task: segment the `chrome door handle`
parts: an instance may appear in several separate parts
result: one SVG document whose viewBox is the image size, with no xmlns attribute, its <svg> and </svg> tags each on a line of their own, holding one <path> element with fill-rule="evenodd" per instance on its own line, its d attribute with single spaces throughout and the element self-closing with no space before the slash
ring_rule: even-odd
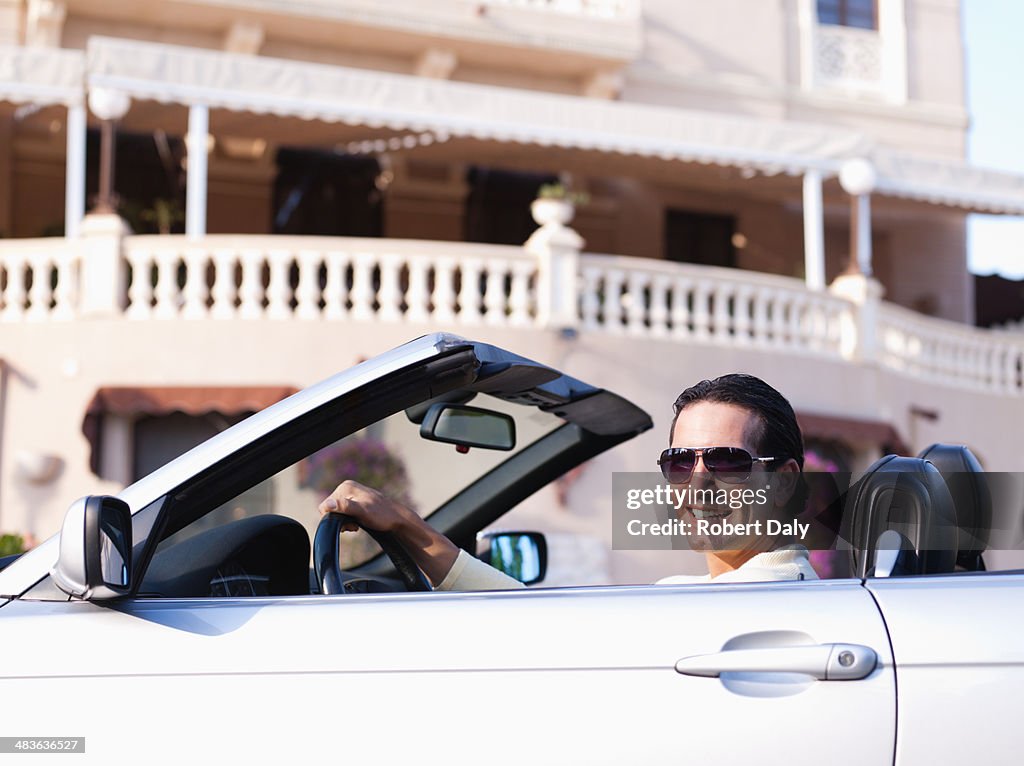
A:
<svg viewBox="0 0 1024 766">
<path fill-rule="evenodd" d="M 707 677 L 718 677 L 723 673 L 801 673 L 822 681 L 858 680 L 867 677 L 877 666 L 877 654 L 871 648 L 860 645 L 839 643 L 799 646 L 728 650 L 714 654 L 690 656 L 678 660 L 675 666 L 676 671 L 685 675 Z"/>
</svg>

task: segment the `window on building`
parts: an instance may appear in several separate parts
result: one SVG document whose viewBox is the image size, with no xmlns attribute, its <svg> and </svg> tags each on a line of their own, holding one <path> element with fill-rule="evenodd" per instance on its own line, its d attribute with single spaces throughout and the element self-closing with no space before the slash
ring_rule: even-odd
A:
<svg viewBox="0 0 1024 766">
<path fill-rule="evenodd" d="M 557 182 L 557 176 L 549 175 L 507 171 L 473 166 L 468 172 L 467 180 L 469 192 L 466 203 L 465 241 L 495 244 L 522 245 L 537 227 L 530 214 L 530 206 L 542 185 Z"/>
<path fill-rule="evenodd" d="M 878 29 L 877 0 L 817 0 L 817 14 L 819 23 L 844 26 L 865 29 Z"/>
<path fill-rule="evenodd" d="M 666 214 L 665 235 L 665 256 L 667 260 L 704 265 L 731 267 L 735 267 L 735 250 L 732 242 L 735 231 L 735 218 L 731 216 L 679 210 L 668 210 Z"/>
<path fill-rule="evenodd" d="M 274 187 L 273 212 L 273 232 L 281 234 L 376 237 L 383 236 L 383 196 L 378 184 L 382 168 L 374 157 L 341 155 L 321 150 L 283 148 L 277 154 L 278 175 Z"/>
</svg>

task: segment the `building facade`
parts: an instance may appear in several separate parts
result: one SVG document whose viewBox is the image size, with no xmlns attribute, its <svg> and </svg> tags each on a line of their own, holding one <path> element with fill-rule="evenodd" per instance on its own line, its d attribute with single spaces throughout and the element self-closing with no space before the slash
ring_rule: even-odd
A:
<svg viewBox="0 0 1024 766">
<path fill-rule="evenodd" d="M 970 211 L 1024 213 L 1024 178 L 967 165 L 963 37 L 957 0 L 723 0 L 442 0 L 438 2 L 162 0 L 139 4 L 94 0 L 0 0 L 0 306 L 0 528 L 50 535 L 68 502 L 85 492 L 113 491 L 207 434 L 295 389 L 426 331 L 443 329 L 501 343 L 634 399 L 666 426 L 677 389 L 697 379 L 738 369 L 760 374 L 790 396 L 812 441 L 857 469 L 887 449 L 915 451 L 938 439 L 970 443 L 994 471 L 1020 469 L 1000 422 L 1024 411 L 1024 344 L 1012 335 L 974 329 L 973 284 L 966 268 L 965 217 Z M 602 488 L 567 481 L 557 497 L 541 498 L 523 516 L 549 529 L 602 540 L 610 533 Z M 599 460 L 598 470 L 646 470 L 664 440 L 663 428 Z M 529 212 L 542 184 L 586 195 L 571 221 Z M 312 498 L 278 487 L 258 502 L 267 509 Z M 563 502 L 569 511 L 554 522 L 539 510 Z"/>
</svg>

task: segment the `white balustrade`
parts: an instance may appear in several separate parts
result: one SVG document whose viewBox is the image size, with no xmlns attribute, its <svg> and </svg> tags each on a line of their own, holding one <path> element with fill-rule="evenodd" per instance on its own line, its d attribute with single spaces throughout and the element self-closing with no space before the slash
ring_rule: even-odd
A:
<svg viewBox="0 0 1024 766">
<path fill-rule="evenodd" d="M 64 239 L 46 238 L 40 239 L 6 240 L 0 243 L 0 321 L 35 321 L 69 319 L 75 314 L 77 265 L 80 260 L 80 253 L 74 244 Z"/>
<path fill-rule="evenodd" d="M 840 357 L 840 320 L 851 304 L 842 298 L 809 292 L 801 281 L 779 276 L 619 256 L 583 255 L 581 259 L 581 319 L 584 329 L 616 333 L 626 331 L 634 335 L 733 346 L 769 349 L 783 347 L 795 352 Z"/>
<path fill-rule="evenodd" d="M 125 236 L 120 246 L 131 279 L 120 302 L 126 319 L 371 321 L 407 322 L 442 328 L 450 326 L 539 327 L 538 261 L 522 248 L 464 243 L 305 237 L 208 235 L 191 241 L 181 236 Z M 1010 331 L 989 331 L 928 317 L 881 301 L 862 305 L 844 294 L 809 292 L 801 281 L 780 276 L 628 257 L 581 254 L 576 284 L 579 325 L 585 333 L 626 334 L 669 342 L 746 348 L 873 363 L 909 376 L 997 394 L 1024 395 L 1024 334 Z M 47 321 L 80 317 L 81 246 L 74 241 L 49 239 L 0 241 L 0 322 Z M 866 333 L 878 339 L 867 349 L 859 340 Z"/>
<path fill-rule="evenodd" d="M 1024 340 L 1009 334 L 989 332 L 948 321 L 925 317 L 903 308 L 887 304 L 880 309 L 881 363 L 914 376 L 979 390 L 1003 393 L 1024 393 L 1024 383 L 1021 379 L 1020 364 L 1024 354 Z"/>
<path fill-rule="evenodd" d="M 194 241 L 176 236 L 144 236 L 126 237 L 125 256 L 132 273 L 126 314 L 129 318 L 298 319 L 306 320 L 403 321 L 432 324 L 530 326 L 536 321 L 536 261 L 521 248 L 472 244 L 305 237 L 262 237 L 211 235 Z M 24 297 L 14 301 L 13 314 L 30 302 Z M 16 296 L 21 281 L 7 280 Z"/>
</svg>

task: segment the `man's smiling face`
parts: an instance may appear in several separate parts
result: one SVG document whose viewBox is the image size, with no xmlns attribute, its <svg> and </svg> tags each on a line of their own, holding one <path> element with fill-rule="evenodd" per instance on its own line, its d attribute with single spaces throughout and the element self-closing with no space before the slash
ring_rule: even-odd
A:
<svg viewBox="0 0 1024 766">
<path fill-rule="evenodd" d="M 699 401 L 686 406 L 680 413 L 673 432 L 671 447 L 699 448 L 712 447 L 737 447 L 745 450 L 753 456 L 760 455 L 756 438 L 761 426 L 756 416 L 748 410 L 738 405 L 711 401 Z M 775 504 L 745 504 L 740 508 L 731 508 L 728 504 L 706 503 L 701 502 L 679 508 L 679 519 L 692 525 L 692 530 L 697 531 L 696 521 L 702 519 L 715 523 L 726 519 L 733 524 L 744 524 L 768 517 Z M 689 486 L 695 490 L 709 489 L 715 491 L 723 489 L 731 493 L 749 488 L 756 489 L 765 485 L 765 465 L 754 462 L 749 480 L 741 484 L 729 483 L 718 480 L 708 470 L 701 456 L 697 462 Z M 765 549 L 763 541 L 742 537 L 693 535 L 690 539 L 690 547 L 696 550 L 751 549 Z"/>
</svg>

